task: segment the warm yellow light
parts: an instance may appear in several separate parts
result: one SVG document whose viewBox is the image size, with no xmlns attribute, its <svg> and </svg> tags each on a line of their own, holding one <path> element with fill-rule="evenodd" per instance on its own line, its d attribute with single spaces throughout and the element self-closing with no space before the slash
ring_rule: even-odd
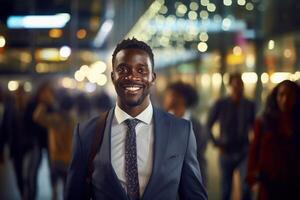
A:
<svg viewBox="0 0 300 200">
<path fill-rule="evenodd" d="M 37 63 L 35 69 L 36 67 L 36 72 L 40 73 L 44 73 L 48 71 L 48 64 L 46 63 Z"/>
<path fill-rule="evenodd" d="M 200 2 L 202 6 L 207 6 L 209 4 L 209 0 L 201 0 Z"/>
<path fill-rule="evenodd" d="M 286 58 L 290 58 L 292 55 L 292 51 L 289 49 L 285 49 L 284 51 L 284 55 Z"/>
<path fill-rule="evenodd" d="M 92 70 L 90 70 L 87 75 L 87 80 L 88 78 L 89 82 L 94 83 L 96 83 L 98 79 L 99 74 L 96 73 Z"/>
<path fill-rule="evenodd" d="M 77 38 L 80 39 L 84 39 L 86 37 L 87 33 L 88 32 L 84 29 L 79 29 L 76 34 Z"/>
<path fill-rule="evenodd" d="M 226 58 L 227 63 L 230 65 L 235 65 L 242 64 L 244 61 L 244 57 L 245 56 L 241 55 L 228 54 Z"/>
<path fill-rule="evenodd" d="M 209 15 L 207 11 L 203 10 L 202 10 L 199 15 L 200 15 L 200 18 L 203 19 L 207 19 Z"/>
<path fill-rule="evenodd" d="M 24 83 L 24 90 L 27 92 L 31 92 L 32 90 L 32 83 L 27 81 Z"/>
<path fill-rule="evenodd" d="M 79 81 L 80 82 L 84 80 L 85 76 L 82 72 L 81 70 L 77 70 L 74 75 L 75 80 Z"/>
<path fill-rule="evenodd" d="M 83 65 L 80 67 L 80 71 L 84 76 L 88 76 L 87 75 L 90 69 L 89 66 L 85 65 Z"/>
<path fill-rule="evenodd" d="M 159 12 L 162 14 L 166 14 L 168 12 L 168 8 L 164 5 L 162 6 L 161 7 Z"/>
<path fill-rule="evenodd" d="M 298 71 L 293 74 L 292 75 L 292 81 L 296 81 L 300 79 L 300 71 Z"/>
<path fill-rule="evenodd" d="M 214 73 L 212 76 L 212 86 L 215 88 L 219 88 L 221 85 L 222 81 L 222 77 L 220 73 Z"/>
<path fill-rule="evenodd" d="M 233 54 L 237 56 L 241 55 L 242 54 L 242 50 L 240 46 L 235 46 L 233 49 Z"/>
<path fill-rule="evenodd" d="M 200 41 L 205 42 L 207 41 L 209 37 L 207 33 L 205 32 L 201 32 L 199 36 Z"/>
<path fill-rule="evenodd" d="M 35 56 L 37 60 L 44 61 L 61 61 L 61 56 L 60 58 L 59 50 L 55 48 L 46 48 L 44 49 L 40 49 L 36 51 Z"/>
<path fill-rule="evenodd" d="M 247 67 L 249 68 L 253 68 L 255 65 L 255 56 L 252 54 L 248 54 L 246 57 L 246 58 L 245 62 Z"/>
<path fill-rule="evenodd" d="M 229 82 L 229 74 L 228 73 L 224 73 L 223 78 L 223 82 L 226 86 Z"/>
<path fill-rule="evenodd" d="M 210 12 L 214 12 L 216 9 L 216 8 L 215 4 L 211 3 L 210 2 L 207 6 L 207 10 Z"/>
<path fill-rule="evenodd" d="M 226 6 L 231 6 L 232 4 L 232 0 L 223 0 L 223 4 Z"/>
<path fill-rule="evenodd" d="M 187 8 L 184 4 L 180 4 L 177 8 L 178 13 L 183 14 L 185 14 L 187 12 Z"/>
<path fill-rule="evenodd" d="M 254 9 L 254 5 L 252 3 L 248 2 L 246 5 L 246 9 L 249 11 L 250 11 Z"/>
<path fill-rule="evenodd" d="M 291 75 L 291 73 L 287 72 L 276 72 L 272 74 L 270 78 L 271 82 L 275 84 L 279 83 L 284 80 L 290 79 Z"/>
<path fill-rule="evenodd" d="M 262 73 L 261 76 L 261 82 L 264 84 L 268 83 L 269 79 L 269 77 L 268 73 Z"/>
<path fill-rule="evenodd" d="M 199 6 L 197 2 L 191 2 L 189 8 L 190 6 L 190 9 L 194 11 L 198 10 Z"/>
<path fill-rule="evenodd" d="M 49 37 L 54 38 L 60 38 L 62 36 L 63 32 L 61 29 L 51 29 L 49 32 Z"/>
<path fill-rule="evenodd" d="M 30 63 L 32 61 L 32 57 L 30 53 L 26 52 L 21 52 L 20 57 L 20 61 L 24 63 Z"/>
<path fill-rule="evenodd" d="M 242 75 L 242 79 L 244 83 L 249 84 L 253 84 L 257 83 L 258 77 L 256 73 L 254 72 L 244 72 Z"/>
<path fill-rule="evenodd" d="M 6 42 L 5 37 L 0 35 L 0 48 L 3 48 L 5 46 Z"/>
<path fill-rule="evenodd" d="M 197 18 L 197 12 L 193 11 L 189 11 L 188 16 L 189 19 L 192 20 L 196 20 Z"/>
<path fill-rule="evenodd" d="M 62 86 L 65 88 L 73 89 L 76 88 L 76 82 L 74 81 L 75 80 L 68 77 L 64 77 L 61 82 Z"/>
<path fill-rule="evenodd" d="M 246 2 L 245 0 L 239 0 L 237 1 L 238 5 L 243 6 L 247 3 Z"/>
<path fill-rule="evenodd" d="M 97 84 L 101 86 L 104 86 L 107 82 L 107 76 L 104 74 L 99 74 L 98 77 Z"/>
<path fill-rule="evenodd" d="M 9 81 L 8 83 L 8 87 L 9 91 L 14 91 L 18 89 L 19 85 L 20 84 L 16 81 Z"/>
<path fill-rule="evenodd" d="M 93 72 L 94 73 L 98 74 L 103 73 L 106 69 L 107 68 L 106 63 L 105 63 L 102 61 L 98 61 L 94 63 L 90 66 L 90 68 Z"/>
<path fill-rule="evenodd" d="M 204 88 L 208 88 L 209 87 L 211 82 L 211 78 L 209 74 L 203 74 L 201 77 L 201 83 Z"/>
<path fill-rule="evenodd" d="M 208 48 L 208 45 L 204 42 L 200 42 L 198 45 L 198 50 L 201 52 L 206 52 Z"/>
<path fill-rule="evenodd" d="M 268 43 L 268 49 L 270 50 L 274 49 L 275 45 L 275 44 L 274 40 L 270 40 Z"/>
</svg>

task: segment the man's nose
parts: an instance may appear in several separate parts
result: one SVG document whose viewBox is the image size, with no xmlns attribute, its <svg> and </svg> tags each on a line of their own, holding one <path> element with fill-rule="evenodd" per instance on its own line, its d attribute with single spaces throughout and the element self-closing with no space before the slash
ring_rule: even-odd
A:
<svg viewBox="0 0 300 200">
<path fill-rule="evenodd" d="M 136 80 L 140 79 L 140 78 L 137 72 L 134 71 L 136 70 L 132 70 L 127 74 L 126 78 L 130 80 Z"/>
</svg>

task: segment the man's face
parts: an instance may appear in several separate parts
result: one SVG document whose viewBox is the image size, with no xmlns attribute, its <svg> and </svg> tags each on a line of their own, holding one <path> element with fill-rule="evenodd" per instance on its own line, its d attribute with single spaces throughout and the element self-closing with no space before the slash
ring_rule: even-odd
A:
<svg viewBox="0 0 300 200">
<path fill-rule="evenodd" d="M 118 105 L 122 108 L 127 107 L 133 107 L 140 106 L 143 110 L 149 103 L 149 92 L 150 88 L 154 82 L 156 77 L 155 73 L 152 70 L 152 66 L 151 61 L 149 55 L 145 51 L 137 49 L 123 49 L 117 53 L 113 65 L 113 70 L 111 74 L 111 77 L 117 93 L 118 97 Z"/>
<path fill-rule="evenodd" d="M 168 89 L 165 93 L 164 99 L 163 102 L 163 107 L 166 111 L 171 112 L 176 112 L 184 103 L 184 98 L 175 91 L 171 89 Z"/>
<path fill-rule="evenodd" d="M 243 95 L 244 90 L 244 86 L 243 81 L 239 78 L 235 78 L 233 79 L 232 80 L 230 84 L 231 90 L 231 92 L 233 97 L 238 99 L 242 97 Z"/>
</svg>

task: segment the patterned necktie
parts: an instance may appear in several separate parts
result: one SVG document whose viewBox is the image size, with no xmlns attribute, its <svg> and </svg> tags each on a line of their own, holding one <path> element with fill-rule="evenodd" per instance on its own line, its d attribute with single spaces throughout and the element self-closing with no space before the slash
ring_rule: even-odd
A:
<svg viewBox="0 0 300 200">
<path fill-rule="evenodd" d="M 136 119 L 128 119 L 124 121 L 128 127 L 125 144 L 125 173 L 127 189 L 128 196 L 133 200 L 138 200 L 140 195 L 139 194 L 139 184 L 138 173 L 137 160 L 136 139 L 136 133 L 135 129 L 136 125 L 140 122 Z"/>
</svg>

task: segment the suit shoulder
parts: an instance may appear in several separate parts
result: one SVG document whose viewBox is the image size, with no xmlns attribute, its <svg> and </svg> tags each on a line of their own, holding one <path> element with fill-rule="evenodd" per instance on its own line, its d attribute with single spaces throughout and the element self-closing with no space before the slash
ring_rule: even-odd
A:
<svg viewBox="0 0 300 200">
<path fill-rule="evenodd" d="M 79 135 L 82 139 L 84 141 L 88 139 L 93 138 L 92 136 L 96 133 L 96 126 L 97 122 L 99 119 L 99 115 L 95 116 L 82 123 L 78 124 L 78 127 Z"/>
<path fill-rule="evenodd" d="M 159 113 L 165 118 L 170 121 L 172 121 L 173 124 L 175 124 L 189 126 L 190 122 L 191 121 L 181 118 L 177 117 L 174 115 L 162 110 L 158 108 L 156 108 Z"/>
</svg>

